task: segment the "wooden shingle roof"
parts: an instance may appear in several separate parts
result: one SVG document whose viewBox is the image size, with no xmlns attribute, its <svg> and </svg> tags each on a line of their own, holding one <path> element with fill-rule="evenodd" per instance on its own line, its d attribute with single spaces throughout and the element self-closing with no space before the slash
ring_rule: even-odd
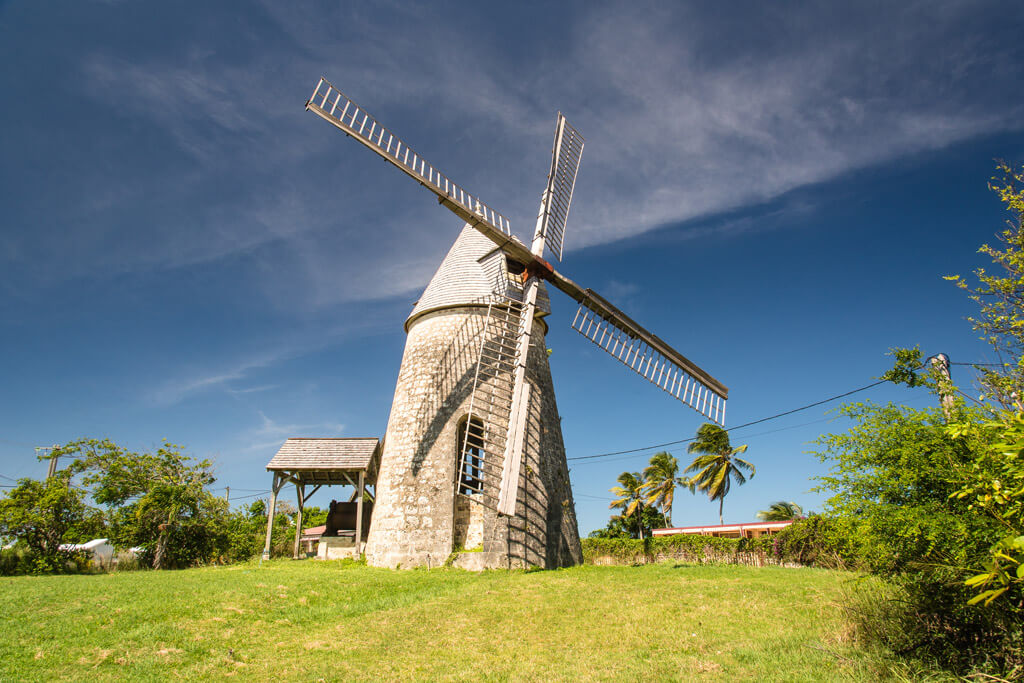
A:
<svg viewBox="0 0 1024 683">
<path fill-rule="evenodd" d="M 267 470 L 292 472 L 299 471 L 374 471 L 379 453 L 380 441 L 376 438 L 289 438 L 267 465 Z"/>
<path fill-rule="evenodd" d="M 479 305 L 492 297 L 495 293 L 522 301 L 522 294 L 511 285 L 505 272 L 504 255 L 492 241 L 467 224 L 463 229 L 416 304 L 405 323 L 406 331 L 415 319 L 431 311 L 465 305 Z M 550 305 L 545 285 L 542 281 L 538 298 L 537 313 L 538 317 L 550 314 Z"/>
</svg>

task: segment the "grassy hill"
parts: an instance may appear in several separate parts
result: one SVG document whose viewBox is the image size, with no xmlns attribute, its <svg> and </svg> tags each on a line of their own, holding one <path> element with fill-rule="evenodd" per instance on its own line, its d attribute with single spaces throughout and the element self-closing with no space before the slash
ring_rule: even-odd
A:
<svg viewBox="0 0 1024 683">
<path fill-rule="evenodd" d="M 662 564 L 636 567 L 582 567 L 546 572 L 389 571 L 336 562 L 280 561 L 181 571 L 0 578 L 0 675 L 4 680 L 206 678 L 333 680 L 389 678 L 454 679 L 668 679 L 865 680 L 886 676 L 891 664 L 882 654 L 861 652 L 852 644 L 839 607 L 851 575 L 823 570 Z"/>
</svg>

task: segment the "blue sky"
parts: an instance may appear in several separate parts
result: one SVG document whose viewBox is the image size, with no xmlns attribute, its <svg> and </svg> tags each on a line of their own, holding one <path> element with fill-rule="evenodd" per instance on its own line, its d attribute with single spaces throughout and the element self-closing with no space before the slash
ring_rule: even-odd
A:
<svg viewBox="0 0 1024 683">
<path fill-rule="evenodd" d="M 234 497 L 269 488 L 264 465 L 287 436 L 382 436 L 404 343 L 403 320 L 460 229 L 459 221 L 406 178 L 302 108 L 318 78 L 325 75 L 443 171 L 509 217 L 517 234 L 527 238 L 547 170 L 555 113 L 561 109 L 587 140 L 567 232 L 563 273 L 603 294 L 731 387 L 728 422 L 734 426 L 868 384 L 888 367 L 887 349 L 911 344 L 964 361 L 993 360 L 965 321 L 972 305 L 942 277 L 985 264 L 975 250 L 999 230 L 1006 215 L 986 184 L 997 158 L 1024 162 L 1024 56 L 1019 39 L 1024 7 L 986 2 L 731 4 L 726 10 L 706 3 L 321 3 L 0 2 L 0 359 L 0 476 L 44 475 L 32 447 L 95 435 L 143 450 L 167 438 L 216 463 L 220 486 L 231 485 Z M 569 330 L 573 302 L 554 296 L 548 343 L 569 458 L 630 449 L 692 437 L 701 419 Z M 726 521 L 745 521 L 782 498 L 820 509 L 811 478 L 823 471 L 808 442 L 845 424 L 826 411 L 835 404 L 737 431 L 759 473 L 725 501 Z M 569 462 L 582 534 L 606 523 L 609 486 L 623 469 L 640 470 L 653 450 L 625 456 Z M 714 523 L 718 506 L 680 492 L 673 515 L 675 523 Z M 882 386 L 858 397 L 926 406 L 929 395 Z M 957 366 L 954 379 L 970 387 L 970 370 Z"/>
</svg>

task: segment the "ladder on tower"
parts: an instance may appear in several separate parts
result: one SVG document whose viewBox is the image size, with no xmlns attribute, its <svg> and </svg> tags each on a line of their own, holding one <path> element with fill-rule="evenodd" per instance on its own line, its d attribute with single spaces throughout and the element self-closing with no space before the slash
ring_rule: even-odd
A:
<svg viewBox="0 0 1024 683">
<path fill-rule="evenodd" d="M 508 428 L 513 399 L 514 372 L 517 361 L 517 344 L 523 321 L 523 304 L 515 299 L 494 295 L 488 305 L 485 327 L 482 335 L 469 405 L 469 414 L 459 435 L 459 459 L 456 473 L 458 493 L 479 496 L 479 502 L 490 508 L 496 507 L 501 480 Z"/>
</svg>

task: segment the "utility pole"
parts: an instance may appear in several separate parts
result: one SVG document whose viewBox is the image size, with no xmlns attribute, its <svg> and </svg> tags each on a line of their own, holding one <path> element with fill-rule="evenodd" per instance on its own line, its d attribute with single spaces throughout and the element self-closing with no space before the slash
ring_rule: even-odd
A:
<svg viewBox="0 0 1024 683">
<path fill-rule="evenodd" d="M 226 485 L 225 489 L 226 491 L 225 498 L 227 502 L 230 502 L 230 487 Z"/>
<path fill-rule="evenodd" d="M 940 403 L 945 417 L 948 422 L 954 402 L 953 391 L 953 387 L 950 374 L 950 358 L 943 353 L 939 353 L 930 360 L 933 370 L 937 373 L 938 379 L 938 390 L 940 398 Z"/>
<path fill-rule="evenodd" d="M 41 451 L 46 451 L 50 452 L 49 462 L 47 476 L 47 480 L 51 478 L 56 472 L 58 456 L 52 454 L 52 452 L 60 447 L 56 444 L 51 446 L 39 447 L 35 447 L 35 451 L 38 457 L 43 457 L 39 455 Z"/>
</svg>

